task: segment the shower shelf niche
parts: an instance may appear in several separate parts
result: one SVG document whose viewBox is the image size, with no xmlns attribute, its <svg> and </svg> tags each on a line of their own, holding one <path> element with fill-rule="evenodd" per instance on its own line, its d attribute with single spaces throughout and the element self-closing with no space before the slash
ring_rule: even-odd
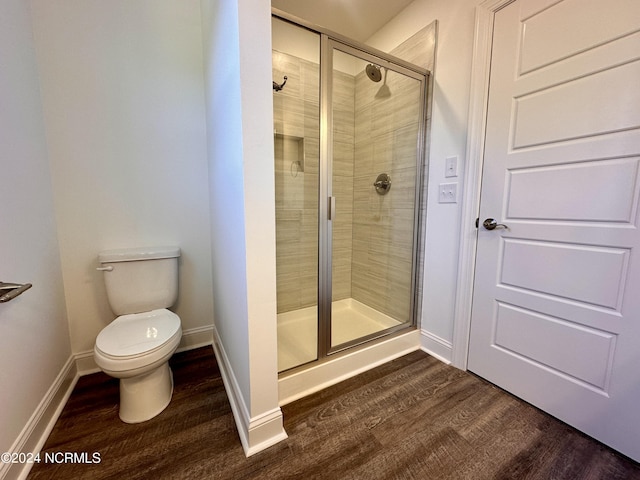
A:
<svg viewBox="0 0 640 480">
<path fill-rule="evenodd" d="M 303 137 L 280 133 L 274 130 L 274 142 L 280 142 L 283 159 L 291 161 L 291 171 L 292 175 L 299 173 L 304 173 L 305 159 L 305 145 Z"/>
</svg>

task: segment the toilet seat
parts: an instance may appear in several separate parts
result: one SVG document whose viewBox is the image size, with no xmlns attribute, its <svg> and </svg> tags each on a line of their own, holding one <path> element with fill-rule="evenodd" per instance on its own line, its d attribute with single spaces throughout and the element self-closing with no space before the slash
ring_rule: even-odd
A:
<svg viewBox="0 0 640 480">
<path fill-rule="evenodd" d="M 105 372 L 122 372 L 138 369 L 155 363 L 172 355 L 179 343 L 182 335 L 179 316 L 166 309 L 158 309 L 153 311 L 119 316 L 101 331 L 96 340 L 94 351 L 96 362 Z"/>
<path fill-rule="evenodd" d="M 173 336 L 180 329 L 180 319 L 176 314 L 166 309 L 158 309 L 147 312 L 119 316 L 102 330 L 96 340 L 96 346 L 101 352 L 114 357 L 129 357 L 149 353 L 158 348 Z"/>
</svg>

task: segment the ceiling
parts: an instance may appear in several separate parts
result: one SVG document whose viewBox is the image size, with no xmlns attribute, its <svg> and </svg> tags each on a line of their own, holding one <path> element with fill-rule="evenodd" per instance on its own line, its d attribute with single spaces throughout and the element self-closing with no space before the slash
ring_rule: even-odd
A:
<svg viewBox="0 0 640 480">
<path fill-rule="evenodd" d="M 363 42 L 368 39 L 414 0 L 271 0 L 272 6 L 303 19 L 313 24 L 318 25 L 358 41 Z"/>
</svg>

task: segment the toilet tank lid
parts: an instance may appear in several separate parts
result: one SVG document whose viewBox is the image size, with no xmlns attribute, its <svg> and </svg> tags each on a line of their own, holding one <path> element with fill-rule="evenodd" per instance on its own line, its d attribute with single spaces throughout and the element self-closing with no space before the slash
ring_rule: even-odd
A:
<svg viewBox="0 0 640 480">
<path fill-rule="evenodd" d="M 117 249 L 104 251 L 99 253 L 99 259 L 100 263 L 108 263 L 155 259 L 172 258 L 180 257 L 181 252 L 179 247 L 164 246 L 166 247 L 144 247 Z"/>
</svg>

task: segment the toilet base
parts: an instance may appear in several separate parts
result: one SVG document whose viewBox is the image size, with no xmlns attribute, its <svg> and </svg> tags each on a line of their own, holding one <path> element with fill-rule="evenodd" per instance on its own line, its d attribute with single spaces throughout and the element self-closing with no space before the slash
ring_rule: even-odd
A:
<svg viewBox="0 0 640 480">
<path fill-rule="evenodd" d="M 139 423 L 149 420 L 162 412 L 170 403 L 173 391 L 173 376 L 167 360 L 157 368 L 148 373 L 128 378 L 120 378 L 120 399 L 119 418 L 126 423 Z"/>
</svg>

